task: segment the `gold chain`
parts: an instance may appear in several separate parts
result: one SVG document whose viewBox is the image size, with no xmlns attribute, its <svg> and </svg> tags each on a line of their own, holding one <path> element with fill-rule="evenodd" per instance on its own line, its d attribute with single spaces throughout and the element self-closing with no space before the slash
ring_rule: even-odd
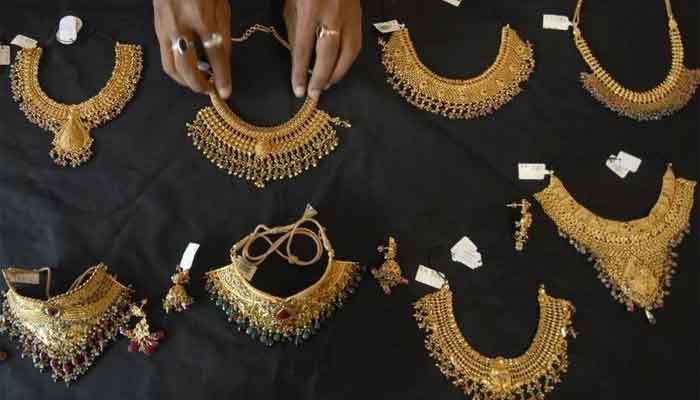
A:
<svg viewBox="0 0 700 400">
<path fill-rule="evenodd" d="M 573 304 L 566 300 L 553 298 L 546 293 L 544 287 L 539 288 L 538 297 L 540 315 L 537 329 L 531 344 L 526 352 L 516 358 L 492 357 L 484 356 L 475 350 L 462 335 L 454 315 L 452 290 L 446 285 L 439 290 L 423 297 L 416 302 L 414 315 L 420 328 L 426 332 L 425 346 L 441 372 L 457 387 L 474 400 L 509 400 L 537 398 L 542 400 L 545 394 L 553 390 L 555 384 L 561 382 L 561 377 L 568 367 L 567 336 L 576 337 L 571 320 L 574 310 Z"/>
<path fill-rule="evenodd" d="M 387 80 L 399 94 L 416 107 L 453 119 L 470 119 L 484 116 L 492 113 L 508 102 L 521 91 L 520 84 L 527 80 L 535 65 L 533 48 L 528 42 L 524 42 L 511 27 L 507 25 L 502 28 L 501 41 L 497 58 L 491 66 L 479 76 L 467 80 L 445 78 L 434 73 L 421 62 L 411 40 L 408 29 L 404 28 L 393 33 L 388 41 L 379 38 L 382 54 L 382 62 L 389 76 Z"/>
<path fill-rule="evenodd" d="M 91 148 L 93 141 L 90 130 L 114 118 L 121 113 L 127 102 L 132 98 L 141 75 L 142 65 L 142 51 L 140 46 L 136 45 L 116 43 L 115 48 L 115 62 L 110 79 L 96 96 L 77 104 L 64 104 L 51 99 L 40 87 L 38 75 L 40 59 L 43 51 L 41 48 L 22 49 L 18 52 L 10 74 L 13 97 L 29 121 L 54 134 L 50 155 L 57 165 L 76 167 L 88 160 L 92 154 Z"/>
<path fill-rule="evenodd" d="M 652 89 L 641 91 L 636 91 L 625 88 L 610 75 L 599 63 L 584 38 L 580 28 L 581 11 L 583 0 L 578 0 L 572 19 L 574 42 L 579 52 L 592 72 L 588 73 L 581 73 L 581 78 L 584 88 L 590 92 L 596 99 L 612 110 L 630 118 L 642 121 L 656 119 L 666 116 L 684 107 L 693 96 L 700 81 L 700 69 L 689 69 L 684 66 L 684 52 L 681 34 L 677 23 L 672 12 L 670 0 L 665 0 L 668 22 L 672 58 L 671 67 L 664 81 Z"/>
<path fill-rule="evenodd" d="M 690 214 L 693 204 L 695 182 L 675 177 L 670 165 L 664 174 L 662 187 L 658 201 L 646 217 L 632 221 L 617 221 L 603 218 L 586 209 L 574 199 L 557 177 L 552 174 L 549 186 L 535 195 L 546 213 L 556 224 L 562 237 L 566 238 L 581 254 L 590 253 L 589 260 L 598 272 L 598 277 L 611 291 L 611 295 L 621 303 L 625 304 L 630 312 L 636 306 L 642 308 L 650 322 L 655 322 L 652 310 L 663 306 L 663 298 L 668 292 L 672 275 L 677 264 L 674 259 L 677 255 L 673 250 L 683 239 L 684 234 L 688 232 Z"/>
<path fill-rule="evenodd" d="M 269 127 L 261 127 L 250 124 L 238 117 L 216 93 L 211 93 L 210 98 L 212 105 L 200 110 L 193 121 L 186 124 L 187 133 L 193 140 L 194 144 L 211 162 L 231 175 L 251 181 L 257 188 L 262 188 L 270 181 L 292 178 L 317 165 L 319 161 L 335 149 L 339 143 L 335 126 L 350 128 L 350 123 L 337 117 L 333 117 L 324 111 L 317 108 L 317 100 L 307 96 L 301 108 L 294 117 L 280 125 Z M 245 31 L 242 36 L 231 39 L 235 42 L 244 42 L 256 32 L 270 33 L 284 46 L 289 49 L 289 43 L 281 37 L 274 28 L 256 24 Z"/>
</svg>

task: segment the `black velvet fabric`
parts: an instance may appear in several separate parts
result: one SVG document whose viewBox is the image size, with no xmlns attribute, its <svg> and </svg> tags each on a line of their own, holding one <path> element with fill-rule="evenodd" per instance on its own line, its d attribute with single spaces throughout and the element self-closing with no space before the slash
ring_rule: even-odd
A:
<svg viewBox="0 0 700 400">
<path fill-rule="evenodd" d="M 620 117 L 603 107 L 580 86 L 579 73 L 587 70 L 568 32 L 541 29 L 542 13 L 571 15 L 575 1 L 465 1 L 458 9 L 440 1 L 364 1 L 364 50 L 346 79 L 322 96 L 321 108 L 351 121 L 354 127 L 340 130 L 341 146 L 313 170 L 260 190 L 215 168 L 194 148 L 183 127 L 208 100 L 179 87 L 162 73 L 149 1 L 24 1 L 4 0 L 0 6 L 0 39 L 6 43 L 19 32 L 46 41 L 61 16 L 72 12 L 86 20 L 86 29 L 75 46 L 48 45 L 41 63 L 40 80 L 48 95 L 59 101 L 76 102 L 95 94 L 105 83 L 113 62 L 111 38 L 144 45 L 144 72 L 135 96 L 118 118 L 93 131 L 96 155 L 80 169 L 55 167 L 49 157 L 50 135 L 27 121 L 9 95 L 8 67 L 0 69 L 0 265 L 53 266 L 57 294 L 86 268 L 102 260 L 141 297 L 148 297 L 152 326 L 165 328 L 168 336 L 158 352 L 150 358 L 127 352 L 124 338 L 112 345 L 84 377 L 68 388 L 39 373 L 4 337 L 0 342 L 11 358 L 0 365 L 0 399 L 460 399 L 464 396 L 445 380 L 428 355 L 412 315 L 412 302 L 433 289 L 414 281 L 386 298 L 369 275 L 353 298 L 302 348 L 282 344 L 269 349 L 236 332 L 203 290 L 203 272 L 227 263 L 229 247 L 258 224 L 279 225 L 293 222 L 310 202 L 318 209 L 339 257 L 372 266 L 381 262 L 375 248 L 391 233 L 398 238 L 400 264 L 411 279 L 420 263 L 445 272 L 455 293 L 456 316 L 464 336 L 484 355 L 513 357 L 527 349 L 537 325 L 536 289 L 543 282 L 552 296 L 569 298 L 576 306 L 575 327 L 581 336 L 569 343 L 570 369 L 548 399 L 690 398 L 697 395 L 698 215 L 693 209 L 692 233 L 678 249 L 680 266 L 664 308 L 656 313 L 658 323 L 651 327 L 640 312 L 627 313 L 596 278 L 592 265 L 556 234 L 555 226 L 535 204 L 532 238 L 522 255 L 513 251 L 511 211 L 503 204 L 533 194 L 547 183 L 517 181 L 517 162 L 545 162 L 554 169 L 579 201 L 602 216 L 623 220 L 644 216 L 657 199 L 665 163 L 671 161 L 678 176 L 698 179 L 698 96 L 683 111 L 659 121 L 641 123 Z M 440 75 L 470 77 L 485 69 L 496 55 L 501 26 L 508 23 L 535 46 L 536 67 L 523 92 L 492 116 L 470 121 L 451 121 L 413 108 L 387 85 L 372 23 L 396 18 L 408 25 L 423 62 Z M 582 29 L 593 50 L 610 73 L 630 88 L 647 89 L 664 79 L 670 62 L 664 1 L 587 1 L 583 6 Z M 290 93 L 290 55 L 267 36 L 259 35 L 233 49 L 233 109 L 250 122 L 268 125 L 286 120 L 302 104 Z M 165 315 L 159 305 L 182 251 L 189 240 L 201 243 L 188 290 L 197 300 L 191 312 Z M 254 285 L 280 295 L 295 292 L 320 276 L 322 266 L 300 270 L 273 259 L 256 273 Z M 282 26 L 278 1 L 233 1 L 233 33 L 257 22 Z M 698 1 L 672 2 L 684 38 L 686 66 L 698 67 Z M 449 247 L 465 234 L 475 241 L 484 257 L 484 267 L 473 271 L 449 259 Z M 621 180 L 603 165 L 608 155 L 623 149 L 644 159 L 639 172 Z"/>
</svg>

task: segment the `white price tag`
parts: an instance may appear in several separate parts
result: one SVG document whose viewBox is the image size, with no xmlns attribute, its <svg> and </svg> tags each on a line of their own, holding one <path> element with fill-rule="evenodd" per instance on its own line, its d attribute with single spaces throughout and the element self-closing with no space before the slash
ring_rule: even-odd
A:
<svg viewBox="0 0 700 400">
<path fill-rule="evenodd" d="M 460 6 L 462 0 L 442 0 L 445 2 L 456 7 Z"/>
<path fill-rule="evenodd" d="M 183 253 L 181 260 L 179 265 L 182 270 L 189 270 L 193 264 L 194 258 L 200 246 L 199 244 L 190 242 Z"/>
<path fill-rule="evenodd" d="M 477 269 L 483 265 L 482 257 L 479 252 L 467 252 L 462 251 L 455 253 L 453 253 L 452 257 L 453 261 L 461 263 L 465 265 L 471 269 Z"/>
<path fill-rule="evenodd" d="M 629 172 L 629 170 L 624 167 L 620 162 L 616 155 L 611 155 L 606 161 L 605 165 L 619 177 L 623 179 L 626 177 Z"/>
<path fill-rule="evenodd" d="M 443 286 L 446 282 L 444 275 L 437 271 L 422 265 L 419 265 L 416 273 L 415 280 L 422 283 L 433 287 L 439 289 Z"/>
<path fill-rule="evenodd" d="M 0 45 L 0 65 L 9 65 L 10 63 L 10 46 L 6 45 Z"/>
<path fill-rule="evenodd" d="M 471 239 L 464 235 L 451 249 L 451 253 L 453 254 L 457 253 L 461 251 L 471 251 L 475 252 L 479 250 L 478 249 Z"/>
<path fill-rule="evenodd" d="M 540 163 L 518 163 L 518 178 L 521 180 L 543 180 L 545 176 L 551 174 L 551 171 L 547 170 L 546 164 Z"/>
<path fill-rule="evenodd" d="M 77 39 L 78 32 L 79 32 L 83 25 L 83 23 L 81 19 L 77 17 L 68 15 L 70 16 L 64 16 L 59 22 L 59 26 L 58 30 L 56 34 L 57 41 L 65 45 L 73 44 Z"/>
<path fill-rule="evenodd" d="M 393 19 L 393 20 L 382 22 L 375 23 L 373 24 L 376 29 L 382 33 L 388 33 L 392 32 L 397 31 L 404 28 L 404 24 L 399 23 L 397 19 Z"/>
<path fill-rule="evenodd" d="M 639 158 L 628 153 L 624 151 L 620 151 L 617 156 L 618 161 L 623 167 L 631 172 L 636 173 L 641 165 L 642 160 Z"/>
<path fill-rule="evenodd" d="M 35 40 L 31 38 L 21 34 L 19 34 L 9 43 L 23 48 L 34 48 L 36 47 L 38 42 Z"/>
<path fill-rule="evenodd" d="M 257 266 L 254 265 L 243 260 L 240 260 L 242 261 L 238 263 L 237 267 L 239 271 L 247 281 L 250 281 L 253 277 L 257 270 Z"/>
<path fill-rule="evenodd" d="M 543 21 L 542 25 L 544 29 L 564 30 L 565 31 L 569 29 L 569 27 L 573 25 L 567 16 L 561 15 L 543 14 Z"/>
</svg>

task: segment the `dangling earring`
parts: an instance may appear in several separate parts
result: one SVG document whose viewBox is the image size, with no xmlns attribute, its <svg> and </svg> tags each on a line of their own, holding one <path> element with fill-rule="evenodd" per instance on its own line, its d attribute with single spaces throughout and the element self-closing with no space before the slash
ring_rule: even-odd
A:
<svg viewBox="0 0 700 400">
<path fill-rule="evenodd" d="M 529 240 L 528 232 L 533 222 L 533 218 L 529 210 L 531 203 L 525 199 L 521 199 L 520 203 L 512 203 L 505 205 L 510 208 L 520 208 L 521 218 L 513 223 L 516 229 L 514 234 L 515 244 L 515 249 L 518 251 L 523 251 L 525 243 Z"/>
<path fill-rule="evenodd" d="M 174 285 L 169 290 L 163 302 L 163 307 L 166 313 L 168 313 L 172 310 L 180 312 L 190 309 L 188 308 L 193 304 L 194 300 L 187 292 L 184 286 L 190 282 L 189 269 L 183 269 L 179 266 L 178 266 L 174 275 L 172 275 L 171 280 Z"/>
<path fill-rule="evenodd" d="M 141 318 L 132 329 L 124 329 L 121 333 L 130 339 L 128 347 L 129 352 L 141 351 L 146 355 L 150 356 L 156 351 L 160 343 L 165 337 L 165 333 L 162 329 L 155 332 L 150 332 L 150 328 L 147 319 L 145 311 L 143 309 L 147 303 L 147 299 L 143 299 L 139 305 L 133 304 L 130 305 L 130 312 L 132 317 Z"/>
<path fill-rule="evenodd" d="M 388 240 L 387 246 L 380 245 L 377 249 L 379 253 L 383 253 L 385 261 L 382 264 L 379 269 L 372 269 L 371 272 L 380 285 L 386 295 L 392 294 L 390 289 L 400 284 L 407 284 L 408 280 L 402 276 L 401 268 L 395 260 L 397 253 L 397 244 L 394 238 L 390 236 Z"/>
</svg>

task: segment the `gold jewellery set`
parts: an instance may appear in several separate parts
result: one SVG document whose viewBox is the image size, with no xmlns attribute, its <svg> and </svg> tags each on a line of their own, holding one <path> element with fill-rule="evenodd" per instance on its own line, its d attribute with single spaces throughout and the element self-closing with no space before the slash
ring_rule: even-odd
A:
<svg viewBox="0 0 700 400">
<path fill-rule="evenodd" d="M 684 50 L 680 30 L 672 12 L 670 0 L 665 0 L 665 4 L 668 18 L 668 26 L 670 39 L 671 55 L 670 69 L 664 81 L 653 88 L 645 91 L 635 91 L 624 87 L 602 67 L 592 52 L 582 33 L 580 26 L 581 12 L 583 0 L 578 0 L 572 21 L 574 42 L 579 52 L 590 69 L 592 73 L 581 73 L 581 80 L 585 89 L 589 91 L 596 99 L 610 109 L 624 116 L 641 121 L 659 119 L 672 113 L 684 107 L 694 95 L 700 82 L 700 69 L 687 69 L 684 64 Z"/>
<path fill-rule="evenodd" d="M 49 154 L 57 165 L 77 167 L 91 158 L 93 140 L 90 134 L 90 130 L 107 122 L 119 115 L 134 93 L 141 76 L 142 64 L 142 50 L 140 45 L 115 43 L 115 62 L 111 76 L 104 87 L 94 97 L 77 104 L 64 104 L 51 99 L 41 88 L 38 75 L 40 62 L 43 49 L 39 47 L 20 49 L 10 71 L 11 88 L 14 100 L 18 103 L 28 120 L 53 134 L 52 149 Z"/>
<path fill-rule="evenodd" d="M 382 62 L 389 76 L 387 80 L 397 92 L 409 102 L 420 109 L 444 116 L 451 119 L 470 119 L 484 116 L 492 113 L 508 102 L 521 91 L 520 84 L 527 80 L 535 65 L 533 50 L 531 45 L 521 39 L 515 30 L 507 25 L 502 28 L 500 45 L 497 57 L 491 66 L 478 76 L 468 79 L 452 79 L 440 76 L 432 71 L 421 62 L 406 27 L 392 33 L 388 41 L 379 39 L 382 55 Z"/>
<path fill-rule="evenodd" d="M 265 127 L 256 126 L 246 122 L 234 113 L 227 104 L 215 92 L 210 94 L 211 106 L 201 109 L 192 122 L 187 124 L 187 131 L 197 148 L 213 163 L 218 167 L 237 177 L 246 179 L 259 188 L 263 188 L 267 182 L 294 177 L 313 167 L 338 146 L 339 141 L 336 134 L 336 126 L 348 128 L 351 124 L 337 117 L 333 117 L 317 107 L 317 100 L 307 96 L 302 106 L 293 118 L 280 125 Z M 277 32 L 275 28 L 256 24 L 250 28 L 239 38 L 232 38 L 232 42 L 243 42 L 256 32 L 268 33 L 289 50 L 289 44 Z"/>
<path fill-rule="evenodd" d="M 30 358 L 36 367 L 42 370 L 50 369 L 53 381 L 62 381 L 68 384 L 87 372 L 108 345 L 121 334 L 129 338 L 129 351 L 141 351 L 148 355 L 153 353 L 164 336 L 164 331 L 151 332 L 143 308 L 146 304 L 145 300 L 138 304 L 132 303 L 133 290 L 123 285 L 110 274 L 103 263 L 88 269 L 74 281 L 68 291 L 54 296 L 50 295 L 51 272 L 50 268 L 30 269 L 10 267 L 1 271 L 8 289 L 2 302 L 2 314 L 0 318 L 0 331 L 16 339 L 23 358 Z M 16 285 L 38 285 L 41 272 L 46 272 L 46 300 L 24 296 Z M 132 326 L 131 321 L 135 318 L 139 320 Z"/>
</svg>

